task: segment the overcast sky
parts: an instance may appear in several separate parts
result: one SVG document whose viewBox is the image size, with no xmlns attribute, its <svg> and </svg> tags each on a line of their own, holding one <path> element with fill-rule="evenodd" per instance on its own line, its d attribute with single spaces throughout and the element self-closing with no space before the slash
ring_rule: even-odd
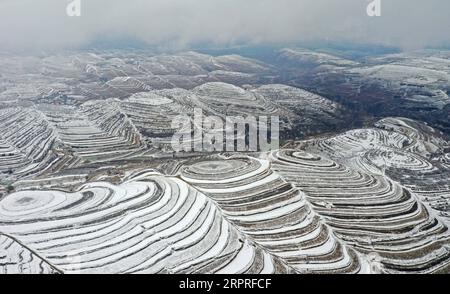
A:
<svg viewBox="0 0 450 294">
<path fill-rule="evenodd" d="M 168 45 L 184 49 L 193 44 L 206 42 L 223 46 L 246 43 L 250 44 L 325 40 L 336 41 L 347 41 L 398 46 L 407 49 L 414 49 L 426 46 L 437 46 L 450 43 L 450 0 L 382 0 L 382 17 L 371 18 L 365 13 L 370 0 L 81 0 L 81 17 L 69 17 L 66 13 L 66 7 L 72 0 L 0 0 L 0 49 L 14 50 L 25 49 L 47 49 L 84 46 L 101 39 L 134 39 L 153 45 Z"/>
</svg>

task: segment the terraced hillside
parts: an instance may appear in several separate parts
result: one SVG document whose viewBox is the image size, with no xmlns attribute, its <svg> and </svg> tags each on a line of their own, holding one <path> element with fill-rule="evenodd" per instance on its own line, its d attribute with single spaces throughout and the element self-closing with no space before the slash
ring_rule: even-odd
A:
<svg viewBox="0 0 450 294">
<path fill-rule="evenodd" d="M 30 190 L 24 187 L 0 200 L 0 230 L 10 245 L 5 255 L 12 267 L 5 270 L 14 271 L 23 266 L 34 272 L 86 273 L 91 272 L 132 273 L 144 272 L 157 273 L 266 273 L 448 273 L 450 269 L 450 236 L 448 216 L 441 201 L 448 201 L 445 186 L 435 189 L 438 178 L 444 186 L 448 184 L 448 171 L 439 152 L 449 143 L 436 131 L 422 124 L 407 119 L 390 118 L 379 121 L 373 128 L 350 131 L 335 137 L 295 142 L 290 147 L 256 156 L 230 153 L 187 159 L 172 159 L 170 166 L 164 161 L 160 166 L 168 175 L 146 169 L 132 170 L 122 177 L 120 185 L 94 181 L 75 186 L 71 193 L 67 188 Z M 15 259 L 23 251 L 42 266 L 36 267 L 33 262 Z"/>
<path fill-rule="evenodd" d="M 281 123 L 281 135 L 285 137 L 307 135 L 334 129 L 339 125 L 343 126 L 346 120 L 341 106 L 322 97 L 300 89 L 281 85 L 269 85 L 243 88 L 220 82 L 210 82 L 189 90 L 179 88 L 138 92 L 126 98 L 92 99 L 88 101 L 75 103 L 65 96 L 57 95 L 50 101 L 48 97 L 27 103 L 23 102 L 19 108 L 8 105 L 0 105 L 0 130 L 6 130 L 0 136 L 0 161 L 4 163 L 0 167 L 0 178 L 10 181 L 50 174 L 69 168 L 79 167 L 86 164 L 140 158 L 149 158 L 156 153 L 160 154 L 171 153 L 171 141 L 175 133 L 182 130 L 172 125 L 176 117 L 183 115 L 192 121 L 196 109 L 201 111 L 204 116 L 215 115 L 225 120 L 227 116 L 279 116 Z M 191 122 L 192 127 L 198 129 L 204 127 Z"/>
<path fill-rule="evenodd" d="M 104 161 L 112 158 L 129 156 L 135 152 L 139 151 L 140 144 L 140 140 L 133 127 L 124 115 L 116 111 L 113 106 L 105 103 L 98 103 L 94 104 L 90 102 L 84 104 L 79 108 L 71 106 L 61 106 L 41 105 L 42 111 L 58 132 L 59 138 L 65 146 L 68 146 L 75 156 L 83 160 L 96 161 Z"/>
<path fill-rule="evenodd" d="M 307 194 L 308 199 L 317 213 L 324 217 L 326 223 L 330 225 L 341 240 L 362 252 L 369 254 L 377 254 L 376 260 L 381 263 L 384 271 L 389 272 L 432 272 L 449 266 L 450 253 L 445 246 L 449 244 L 448 229 L 442 221 L 432 215 L 420 201 L 410 191 L 388 178 L 359 171 L 337 163 L 329 159 L 303 152 L 286 150 L 272 154 L 274 161 L 273 168 Z"/>
<path fill-rule="evenodd" d="M 286 263 L 302 273 L 355 273 L 368 271 L 367 264 L 359 258 L 355 251 L 347 247 L 336 238 L 320 217 L 311 207 L 303 193 L 275 172 L 270 170 L 270 161 L 236 157 L 237 158 L 202 161 L 183 168 L 181 172 L 181 178 L 189 183 L 218 203 L 227 218 L 254 241 L 271 253 L 283 259 Z"/>
<path fill-rule="evenodd" d="M 374 118 L 364 112 L 365 99 L 353 105 L 341 97 L 341 85 L 355 97 L 368 90 L 357 81 L 371 82 L 406 94 L 398 100 L 434 100 L 421 114 L 434 113 L 441 122 L 448 105 L 443 93 L 447 80 L 446 57 L 393 56 L 359 62 L 321 52 L 285 49 L 279 55 L 280 69 L 256 60 L 234 55 L 213 56 L 191 52 L 169 55 L 137 50 L 97 51 L 34 56 L 11 56 L 0 54 L 0 273 L 394 273 L 450 273 L 450 142 L 446 134 L 422 122 L 400 117 Z M 279 116 L 282 148 L 268 152 L 175 152 L 170 144 L 175 133 L 190 134 L 207 131 L 207 125 L 193 121 L 199 110 L 203 115 L 216 117 Z M 330 76 L 339 80 L 337 92 L 327 98 L 318 94 L 331 87 Z M 173 121 L 181 115 L 185 124 L 181 130 Z M 305 88 L 294 87 L 310 77 L 312 82 Z M 417 110 L 413 103 L 406 105 L 406 112 Z M 306 67 L 311 77 L 300 72 Z M 423 66 L 419 72 L 411 70 Z"/>
<path fill-rule="evenodd" d="M 2 133 L 0 140 L 0 179 L 8 179 L 31 178 L 44 174 L 49 174 L 57 172 L 69 167 L 78 166 L 84 162 L 99 162 L 114 159 L 132 157 L 143 153 L 143 144 L 140 136 L 135 127 L 123 113 L 119 112 L 118 107 L 100 101 L 95 103 L 86 103 L 79 107 L 61 105 L 39 104 L 32 106 L 0 109 L 0 126 Z"/>
<path fill-rule="evenodd" d="M 449 206 L 450 196 L 449 192 L 450 182 L 449 183 L 450 173 L 445 159 L 448 142 L 443 138 L 442 134 L 426 125 L 408 119 L 398 118 L 386 118 L 375 124 L 376 128 L 355 130 L 346 133 L 329 139 L 321 140 L 313 140 L 302 145 L 305 150 L 323 154 L 360 171 L 374 174 L 387 175 L 400 182 L 422 199 L 424 203 L 447 222 L 449 217 Z"/>
<path fill-rule="evenodd" d="M 119 106 L 121 110 L 130 120 L 143 137 L 150 143 L 154 145 L 160 143 L 165 144 L 169 144 L 174 134 L 178 129 L 172 127 L 172 121 L 178 116 L 185 114 L 193 114 L 193 108 L 190 104 L 191 100 L 189 91 L 181 89 L 168 89 L 137 93 L 124 100 L 119 102 Z"/>
<path fill-rule="evenodd" d="M 7 255 L 2 257 L 3 271 L 12 271 L 11 266 L 24 267 L 23 272 L 44 273 L 51 269 L 66 273 L 258 273 L 292 272 L 278 257 L 269 254 L 241 233 L 226 220 L 214 202 L 179 179 L 165 177 L 151 171 L 137 173 L 118 187 L 107 183 L 89 183 L 79 188 L 77 192 L 71 193 L 56 190 L 50 191 L 23 191 L 12 194 L 0 202 L 0 230 L 16 238 L 28 247 L 19 246 L 8 238 L 3 238 L 1 245 Z M 45 265 L 33 252 L 37 252 L 46 261 Z M 21 256 L 21 261 L 14 261 L 17 255 Z M 25 261 L 24 250 L 30 257 Z"/>
<path fill-rule="evenodd" d="M 53 127 L 40 112 L 33 108 L 11 107 L 12 108 L 0 109 L 0 129 L 2 130 L 0 136 L 0 177 L 4 177 L 8 178 L 14 175 L 19 177 L 34 176 L 39 174 L 58 164 L 65 156 L 58 151 L 57 140 L 57 132 Z"/>
</svg>

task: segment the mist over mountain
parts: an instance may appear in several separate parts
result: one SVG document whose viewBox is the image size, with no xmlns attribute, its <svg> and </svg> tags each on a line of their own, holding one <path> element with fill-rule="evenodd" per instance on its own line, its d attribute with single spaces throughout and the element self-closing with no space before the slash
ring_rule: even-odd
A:
<svg viewBox="0 0 450 294">
<path fill-rule="evenodd" d="M 201 43 L 225 46 L 240 44 L 265 44 L 285 42 L 325 41 L 330 42 L 343 41 L 394 46 L 406 49 L 448 45 L 448 31 L 442 28 L 450 27 L 450 20 L 447 13 L 450 9 L 450 2 L 441 0 L 422 1 L 414 0 L 381 1 L 381 17 L 369 17 L 366 13 L 366 8 L 370 1 L 360 0 L 342 0 L 338 1 L 316 0 L 249 0 L 245 1 L 231 0 L 133 0 L 129 1 L 111 0 L 81 0 L 81 17 L 69 17 L 66 13 L 66 6 L 72 1 L 66 0 L 41 0 L 37 3 L 32 0 L 0 0 L 0 50 L 11 50 L 77 48 L 91 44 L 99 40 L 109 40 L 113 46 L 116 40 L 135 40 L 139 43 L 167 48 L 185 49 Z"/>
</svg>

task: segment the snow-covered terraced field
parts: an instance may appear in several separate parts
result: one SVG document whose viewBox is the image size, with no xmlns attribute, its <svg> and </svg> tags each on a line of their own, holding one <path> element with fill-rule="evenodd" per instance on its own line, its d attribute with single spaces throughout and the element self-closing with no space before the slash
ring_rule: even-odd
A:
<svg viewBox="0 0 450 294">
<path fill-rule="evenodd" d="M 51 167 L 61 160 L 61 155 L 56 153 L 54 149 L 57 136 L 56 131 L 40 112 L 30 108 L 15 107 L 13 108 L 0 109 L 0 174 L 3 173 L 6 177 L 14 175 L 19 176 L 34 176 L 39 174 Z"/>
<path fill-rule="evenodd" d="M 387 174 L 394 179 L 400 182 L 422 199 L 427 206 L 438 213 L 448 223 L 450 208 L 450 193 L 448 193 L 450 185 L 450 172 L 445 159 L 448 143 L 443 137 L 441 133 L 424 124 L 402 118 L 385 118 L 375 124 L 376 128 L 353 130 L 331 138 L 309 141 L 303 144 L 302 149 L 323 155 L 361 172 L 383 176 Z"/>
<path fill-rule="evenodd" d="M 332 157 L 348 158 L 351 165 L 358 169 L 368 172 L 380 172 L 389 167 L 402 168 L 421 171 L 434 169 L 433 165 L 423 156 L 430 155 L 422 142 L 413 141 L 413 137 L 409 137 L 399 133 L 394 133 L 383 130 L 371 129 L 360 129 L 346 132 L 347 133 L 328 139 L 319 141 L 309 145 L 308 149 L 312 151 L 318 151 Z M 414 153 L 409 150 L 413 149 L 421 153 Z"/>
<path fill-rule="evenodd" d="M 254 94 L 239 87 L 223 83 L 209 83 L 196 87 L 193 91 L 196 96 L 197 96 L 199 101 L 206 105 L 215 113 L 232 116 L 235 115 L 249 114 L 250 113 L 255 116 L 264 114 L 269 115 L 277 109 L 271 105 L 266 101 L 258 98 Z"/>
<path fill-rule="evenodd" d="M 152 139 L 158 139 L 170 142 L 173 135 L 177 130 L 172 128 L 172 122 L 174 118 L 184 113 L 193 113 L 193 110 L 186 108 L 171 97 L 188 96 L 187 91 L 179 89 L 180 90 L 166 90 L 147 92 L 138 93 L 131 96 L 127 99 L 120 102 L 120 108 L 128 117 L 134 125 L 144 137 Z"/>
<path fill-rule="evenodd" d="M 335 117 L 339 112 L 339 105 L 327 99 L 304 90 L 284 85 L 272 84 L 265 85 L 257 88 L 246 90 L 240 87 L 224 83 L 207 83 L 193 89 L 193 102 L 200 107 L 213 114 L 221 116 L 227 115 L 234 116 L 241 115 L 246 116 L 250 114 L 254 116 L 277 115 L 291 125 L 296 124 L 300 129 L 313 128 L 314 124 L 331 124 L 340 121 Z"/>
<path fill-rule="evenodd" d="M 449 144 L 437 132 L 415 122 L 398 118 L 381 120 L 372 128 L 354 130 L 332 137 L 296 142 L 292 147 L 253 156 L 232 153 L 185 159 L 174 158 L 159 165 L 166 174 L 143 168 L 129 171 L 121 177 L 121 183 L 116 185 L 95 180 L 82 184 L 65 184 L 65 177 L 42 179 L 42 183 L 58 181 L 61 188 L 44 188 L 37 182 L 9 194 L 0 199 L 0 230 L 7 248 L 2 251 L 7 267 L 1 269 L 8 272 L 119 273 L 392 273 L 431 273 L 450 272 L 449 197 L 448 169 L 441 162 L 448 155 L 435 156 Z M 103 121 L 111 121 L 104 126 L 113 134 L 131 139 L 137 134 L 132 127 L 133 117 L 116 120 L 119 100 L 110 100 L 103 104 L 83 104 L 84 115 L 101 126 Z M 147 103 L 166 106 L 180 100 L 166 96 L 153 96 Z"/>
<path fill-rule="evenodd" d="M 234 158 L 211 161 L 202 161 L 181 169 L 181 178 L 188 182 L 218 203 L 227 218 L 259 245 L 266 249 L 300 272 L 329 273 L 356 273 L 369 271 L 367 264 L 359 260 L 355 251 L 347 247 L 336 238 L 318 215 L 313 211 L 308 203 L 304 194 L 271 170 L 269 161 L 249 158 Z"/>
<path fill-rule="evenodd" d="M 36 262 L 44 263 L 33 254 L 39 254 L 52 268 L 64 273 L 260 273 L 286 272 L 291 271 L 278 257 L 272 256 L 237 230 L 234 226 L 223 217 L 219 208 L 207 197 L 177 178 L 165 177 L 150 171 L 137 173 L 122 184 L 118 186 L 100 182 L 87 184 L 79 188 L 77 192 L 71 193 L 56 190 L 46 191 L 23 191 L 12 194 L 0 201 L 0 231 L 14 237 L 22 246 L 15 244 L 14 248 L 7 244 L 10 240 L 1 240 L 8 248 L 7 254 L 3 259 L 10 260 L 26 249 L 33 258 L 21 261 L 29 272 L 39 273 L 49 271 L 48 267 L 35 265 Z"/>
<path fill-rule="evenodd" d="M 325 158 L 300 151 L 285 150 L 273 153 L 273 169 L 277 171 L 301 190 L 305 192 L 309 201 L 317 213 L 324 217 L 326 223 L 331 226 L 339 238 L 361 251 L 369 253 L 377 253 L 384 270 L 388 272 L 402 271 L 430 272 L 450 266 L 450 251 L 443 250 L 443 245 L 449 243 L 448 229 L 444 224 L 430 214 L 424 205 L 409 191 L 397 183 L 385 177 L 369 174 L 355 170 Z M 417 258 L 428 261 L 420 264 L 413 264 Z"/>
<path fill-rule="evenodd" d="M 183 115 L 192 119 L 196 110 L 201 109 L 204 116 L 214 115 L 222 118 L 225 123 L 225 116 L 240 116 L 245 117 L 249 114 L 264 117 L 279 116 L 281 132 L 295 131 L 301 134 L 307 134 L 333 128 L 342 122 L 339 118 L 341 107 L 325 98 L 300 89 L 282 85 L 266 85 L 258 88 L 254 87 L 244 88 L 221 82 L 209 82 L 189 90 L 178 88 L 158 90 L 142 89 L 138 91 L 125 91 L 126 95 L 117 95 L 123 98 L 95 99 L 103 96 L 96 89 L 88 101 L 77 101 L 53 89 L 47 96 L 32 103 L 25 103 L 20 107 L 0 107 L 0 130 L 5 130 L 0 136 L 0 165 L 1 178 L 13 180 L 54 173 L 69 168 L 79 167 L 86 164 L 153 156 L 155 152 L 163 153 L 170 149 L 172 136 L 181 129 L 172 126 L 175 117 Z M 191 123 L 191 127 L 198 128 L 203 126 Z M 189 134 L 191 130 L 181 130 Z M 227 62 L 235 63 L 227 58 Z"/>
<path fill-rule="evenodd" d="M 74 155 L 85 161 L 91 161 L 95 162 L 128 157 L 141 151 L 141 145 L 140 138 L 133 126 L 126 117 L 115 108 L 113 104 L 106 102 L 89 102 L 78 108 L 67 106 L 52 106 L 46 105 L 41 108 L 43 112 L 56 129 L 60 140 L 73 151 Z"/>
<path fill-rule="evenodd" d="M 110 100 L 106 103 L 118 105 L 121 111 L 137 129 L 143 137 L 153 142 L 170 143 L 170 139 L 177 130 L 172 128 L 173 119 L 180 115 L 186 115 L 192 118 L 194 114 L 194 109 L 201 109 L 204 116 L 213 115 L 222 117 L 225 122 L 225 116 L 241 116 L 245 117 L 250 114 L 256 117 L 263 116 L 278 115 L 283 122 L 282 129 L 293 129 L 296 125 L 301 130 L 305 132 L 329 127 L 342 121 L 337 118 L 340 112 L 339 105 L 319 96 L 300 89 L 281 85 L 267 85 L 260 88 L 247 90 L 237 86 L 220 82 L 206 83 L 191 90 L 177 89 L 155 90 L 137 93 L 123 100 Z"/>
<path fill-rule="evenodd" d="M 278 84 L 272 84 L 259 87 L 254 92 L 259 96 L 275 105 L 282 117 L 288 120 L 293 127 L 297 132 L 306 133 L 314 132 L 320 130 L 332 129 L 332 127 L 341 124 L 344 120 L 345 115 L 341 105 L 330 100 L 302 89 Z"/>
</svg>

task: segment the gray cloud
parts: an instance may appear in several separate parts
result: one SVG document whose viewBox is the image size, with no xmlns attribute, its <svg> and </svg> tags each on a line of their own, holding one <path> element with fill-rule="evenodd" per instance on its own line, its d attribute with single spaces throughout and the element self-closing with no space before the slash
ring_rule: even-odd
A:
<svg viewBox="0 0 450 294">
<path fill-rule="evenodd" d="M 125 38 L 138 40 L 151 45 L 163 45 L 168 44 L 182 48 L 199 42 L 208 42 L 220 45 L 230 45 L 240 43 L 296 42 L 316 40 L 345 41 L 363 42 L 397 46 L 409 49 L 450 43 L 450 19 L 447 14 L 450 9 L 450 0 L 382 0 L 382 17 L 371 18 L 366 15 L 366 10 L 369 0 L 82 0 L 82 17 L 67 17 L 65 9 L 70 0 L 0 0 L 0 49 L 42 49 L 84 46 L 97 40 L 106 38 L 113 39 Z"/>
</svg>

